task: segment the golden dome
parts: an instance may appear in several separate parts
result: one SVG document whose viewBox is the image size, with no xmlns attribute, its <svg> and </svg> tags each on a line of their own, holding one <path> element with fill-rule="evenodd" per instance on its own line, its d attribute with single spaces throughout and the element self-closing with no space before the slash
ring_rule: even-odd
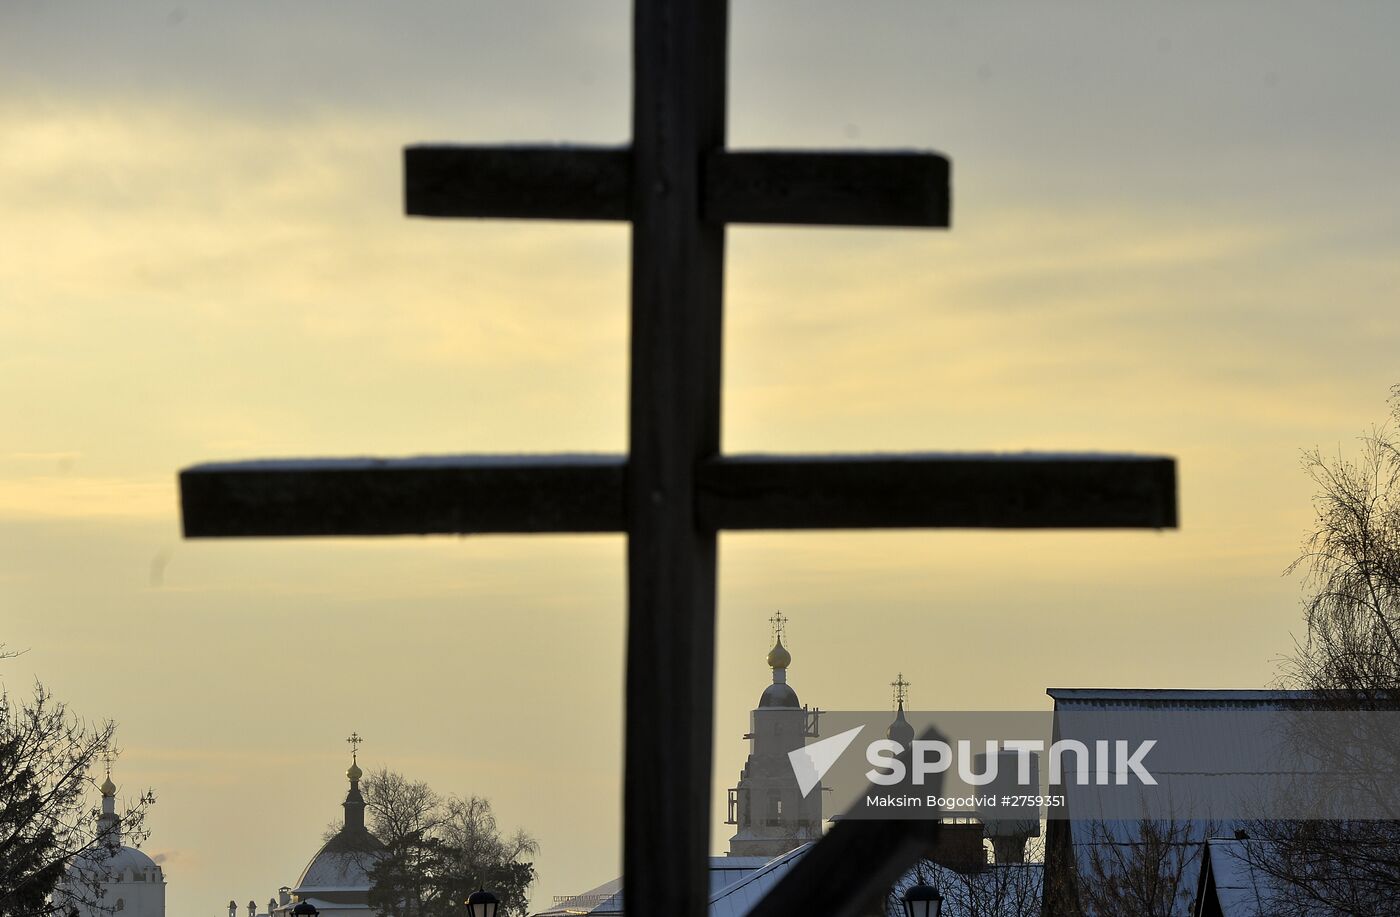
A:
<svg viewBox="0 0 1400 917">
<path fill-rule="evenodd" d="M 780 636 L 774 646 L 767 656 L 767 662 L 773 669 L 785 669 L 791 664 L 791 656 L 787 649 L 783 647 Z"/>
<path fill-rule="evenodd" d="M 100 787 L 100 791 L 104 797 L 114 797 L 117 788 L 108 775 Z"/>
<path fill-rule="evenodd" d="M 356 761 L 352 760 L 352 765 L 347 769 L 346 774 L 347 778 L 353 782 L 359 781 L 363 775 L 362 771 L 359 767 Z"/>
</svg>

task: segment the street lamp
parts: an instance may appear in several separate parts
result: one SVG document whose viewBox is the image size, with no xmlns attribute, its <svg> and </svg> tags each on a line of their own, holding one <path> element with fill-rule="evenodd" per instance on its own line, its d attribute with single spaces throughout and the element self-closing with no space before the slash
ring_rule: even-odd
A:
<svg viewBox="0 0 1400 917">
<path fill-rule="evenodd" d="M 495 895 L 480 887 L 477 892 L 471 893 L 466 902 L 471 917 L 496 917 L 499 902 Z"/>
<path fill-rule="evenodd" d="M 903 906 L 906 917 L 940 917 L 943 899 L 937 889 L 920 882 L 906 889 L 903 898 Z"/>
<path fill-rule="evenodd" d="M 318 917 L 320 911 L 308 901 L 302 901 L 291 909 L 291 914 L 295 917 Z"/>
</svg>

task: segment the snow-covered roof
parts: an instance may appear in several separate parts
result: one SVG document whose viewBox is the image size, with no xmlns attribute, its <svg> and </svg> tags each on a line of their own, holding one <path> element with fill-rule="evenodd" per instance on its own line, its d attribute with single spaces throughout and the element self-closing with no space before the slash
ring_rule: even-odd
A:
<svg viewBox="0 0 1400 917">
<path fill-rule="evenodd" d="M 322 847 L 306 866 L 292 893 L 302 900 L 317 893 L 340 892 L 368 892 L 372 886 L 368 873 L 383 852 L 382 844 L 363 828 L 355 829 L 347 827 L 341 830 Z"/>
<path fill-rule="evenodd" d="M 795 863 L 813 846 L 809 842 L 768 862 L 762 868 L 752 871 L 717 892 L 712 892 L 709 910 L 710 917 L 744 917 L 788 872 Z"/>
<path fill-rule="evenodd" d="M 556 897 L 554 906 L 548 910 L 539 913 L 536 917 L 544 917 L 544 915 L 578 915 L 585 914 L 620 891 L 622 884 L 621 878 L 616 878 L 588 890 L 574 895 Z"/>
<path fill-rule="evenodd" d="M 129 846 L 121 846 L 109 856 L 105 855 L 105 851 L 96 850 L 77 856 L 69 868 L 71 872 L 80 873 L 86 878 L 94 875 L 98 877 L 114 876 L 116 881 L 121 881 L 124 873 L 128 870 L 141 877 L 148 870 L 154 870 L 159 874 L 160 868 L 149 855 L 137 848 Z"/>
<path fill-rule="evenodd" d="M 621 878 L 617 878 L 586 892 L 561 900 L 548 910 L 540 912 L 536 917 L 563 917 L 567 915 L 589 914 L 598 917 L 605 915 L 619 915 L 625 912 Z M 769 865 L 770 859 L 763 857 L 711 856 L 709 860 L 710 892 L 713 896 Z"/>
</svg>

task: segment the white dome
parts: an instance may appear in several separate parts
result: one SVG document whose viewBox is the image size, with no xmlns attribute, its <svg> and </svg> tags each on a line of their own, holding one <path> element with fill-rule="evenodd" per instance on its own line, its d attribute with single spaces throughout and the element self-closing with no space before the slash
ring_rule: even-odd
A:
<svg viewBox="0 0 1400 917">
<path fill-rule="evenodd" d="M 149 868 L 159 868 L 154 860 L 140 849 L 124 846 L 102 864 L 109 872 L 118 872 L 129 868 L 139 871 Z"/>
<path fill-rule="evenodd" d="M 318 892 L 341 891 L 366 891 L 373 886 L 368 873 L 383 854 L 384 846 L 367 831 L 361 828 L 357 831 L 353 829 L 344 829 L 324 845 L 307 865 L 292 892 L 301 897 Z"/>
<path fill-rule="evenodd" d="M 105 881 L 109 875 L 116 881 L 124 881 L 126 872 L 129 870 L 142 880 L 146 880 L 146 870 L 154 870 L 160 875 L 160 868 L 150 856 L 135 847 L 122 846 L 108 857 L 103 850 L 95 850 L 81 855 L 75 859 L 69 869 L 69 874 L 76 874 L 86 881 Z"/>
</svg>

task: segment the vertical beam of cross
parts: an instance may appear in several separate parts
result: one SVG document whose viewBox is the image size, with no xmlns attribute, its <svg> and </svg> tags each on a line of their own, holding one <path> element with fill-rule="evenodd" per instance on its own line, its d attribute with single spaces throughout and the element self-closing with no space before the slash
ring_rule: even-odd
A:
<svg viewBox="0 0 1400 917">
<path fill-rule="evenodd" d="M 703 462 L 719 454 L 724 225 L 703 218 L 701 163 L 725 146 L 727 3 L 713 0 L 666 0 L 635 4 L 633 122 L 630 443 L 625 497 L 630 523 L 628 554 L 627 727 L 624 790 L 624 895 L 629 914 L 700 916 L 707 906 L 713 703 L 717 534 L 698 520 L 695 475 Z M 647 852 L 670 848 L 674 855 L 659 858 Z"/>
</svg>

